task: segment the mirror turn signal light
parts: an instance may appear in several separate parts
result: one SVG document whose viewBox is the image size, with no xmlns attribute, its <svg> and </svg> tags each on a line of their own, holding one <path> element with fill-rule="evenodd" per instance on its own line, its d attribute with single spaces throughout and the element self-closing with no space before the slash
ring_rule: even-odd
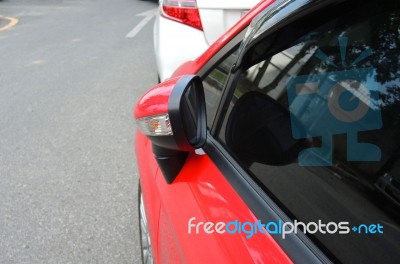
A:
<svg viewBox="0 0 400 264">
<path fill-rule="evenodd" d="M 141 118 L 136 120 L 139 127 L 143 133 L 147 136 L 164 136 L 173 135 L 173 134 L 170 122 L 169 115 L 167 114 L 160 114 L 162 115 L 157 115 L 146 117 Z"/>
</svg>

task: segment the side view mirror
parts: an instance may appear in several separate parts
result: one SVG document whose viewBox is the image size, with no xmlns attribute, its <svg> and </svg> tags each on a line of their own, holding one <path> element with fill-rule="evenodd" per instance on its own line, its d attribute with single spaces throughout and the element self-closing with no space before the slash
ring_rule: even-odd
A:
<svg viewBox="0 0 400 264">
<path fill-rule="evenodd" d="M 297 160 L 298 153 L 310 143 L 305 140 L 298 140 L 293 138 L 292 133 L 292 129 L 301 129 L 300 124 L 292 127 L 289 111 L 279 103 L 267 95 L 257 92 L 249 92 L 238 99 L 232 110 L 227 122 L 227 126 L 225 134 L 226 142 L 228 146 L 242 162 L 249 166 L 254 162 L 270 165 L 283 165 L 291 163 Z"/>
<path fill-rule="evenodd" d="M 172 79 L 158 85 L 146 93 L 141 97 L 136 105 L 134 113 L 135 118 L 140 129 L 151 141 L 153 145 L 153 152 L 160 167 L 168 183 L 172 183 L 180 171 L 186 159 L 188 152 L 203 147 L 206 141 L 206 112 L 203 86 L 200 77 L 193 75 L 187 75 L 177 79 Z"/>
<path fill-rule="evenodd" d="M 206 143 L 206 114 L 204 90 L 200 77 L 191 75 L 189 75 L 181 78 L 174 87 L 171 94 L 168 105 L 168 112 L 171 124 L 172 130 L 175 136 L 175 140 L 179 149 L 183 151 L 190 151 L 194 149 L 200 148 Z"/>
</svg>

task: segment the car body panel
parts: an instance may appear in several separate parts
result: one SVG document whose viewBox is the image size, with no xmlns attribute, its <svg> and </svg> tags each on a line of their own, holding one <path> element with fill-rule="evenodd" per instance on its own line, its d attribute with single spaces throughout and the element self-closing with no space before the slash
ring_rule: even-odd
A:
<svg viewBox="0 0 400 264">
<path fill-rule="evenodd" d="M 140 97 L 135 107 L 134 112 L 134 118 L 137 119 L 151 115 L 155 115 L 164 114 L 168 112 L 168 107 L 167 109 L 169 97 L 173 88 L 176 83 L 177 79 L 174 79 L 170 79 L 154 87 Z"/>
<path fill-rule="evenodd" d="M 290 263 L 289 259 L 269 235 L 256 235 L 250 239 L 246 239 L 244 234 L 236 234 L 232 235 L 226 233 L 221 235 L 200 233 L 196 234 L 188 234 L 188 219 L 196 216 L 196 222 L 209 221 L 213 222 L 238 220 L 243 222 L 248 221 L 256 221 L 256 218 L 241 199 L 207 155 L 198 155 L 191 153 L 177 179 L 172 185 L 167 185 L 161 174 L 157 178 L 157 185 L 161 197 L 167 198 L 161 201 L 161 209 L 166 211 L 161 213 L 160 222 L 170 223 L 169 229 L 174 233 L 173 235 L 178 241 L 177 247 L 181 247 L 182 252 L 185 252 L 190 263 L 253 263 L 259 261 L 263 263 L 269 263 L 273 261 L 277 263 Z M 159 247 L 167 247 L 169 243 L 162 243 L 163 237 L 161 235 Z M 206 254 L 212 251 L 214 254 Z"/>
<path fill-rule="evenodd" d="M 161 206 L 159 198 L 157 198 L 157 193 L 156 189 L 154 185 L 156 174 L 159 169 L 156 161 L 153 154 L 150 140 L 138 129 L 135 136 L 135 152 L 137 159 L 137 166 L 138 172 L 140 176 L 140 184 L 144 202 L 146 214 L 148 230 L 150 237 L 152 249 L 156 256 L 158 251 L 158 234 L 159 218 L 160 206 Z"/>
<path fill-rule="evenodd" d="M 149 225 L 156 225 L 149 229 L 153 243 L 153 253 L 156 263 L 270 263 L 292 263 L 286 255 L 271 236 L 258 234 L 249 239 L 246 238 L 246 234 L 207 234 L 203 232 L 196 234 L 194 227 L 191 234 L 188 233 L 188 220 L 193 217 L 197 217 L 194 223 L 203 222 L 228 222 L 233 220 L 255 222 L 256 218 L 239 196 L 226 180 L 210 158 L 206 155 L 198 155 L 191 153 L 174 183 L 170 185 L 166 183 L 160 170 L 156 170 L 155 179 L 151 177 L 141 178 L 142 190 L 146 204 L 157 205 L 150 208 L 146 207 L 146 213 L 153 219 L 159 219 L 158 223 L 149 221 Z M 151 157 L 144 155 L 149 153 L 151 142 L 138 131 L 137 141 L 142 141 L 136 147 L 138 154 L 139 172 L 142 176 L 146 170 L 154 171 L 154 166 L 145 166 L 146 162 L 154 165 Z"/>
</svg>

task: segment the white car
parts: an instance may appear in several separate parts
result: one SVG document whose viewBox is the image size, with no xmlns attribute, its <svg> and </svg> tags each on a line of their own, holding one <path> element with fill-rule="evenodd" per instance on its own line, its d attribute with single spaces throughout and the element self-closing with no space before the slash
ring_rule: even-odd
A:
<svg viewBox="0 0 400 264">
<path fill-rule="evenodd" d="M 170 77 L 174 70 L 184 62 L 197 58 L 201 54 L 221 35 L 229 28 L 237 22 L 245 13 L 259 2 L 259 0 L 160 0 L 159 5 L 159 11 L 157 15 L 154 27 L 154 43 L 159 80 L 162 81 Z"/>
</svg>

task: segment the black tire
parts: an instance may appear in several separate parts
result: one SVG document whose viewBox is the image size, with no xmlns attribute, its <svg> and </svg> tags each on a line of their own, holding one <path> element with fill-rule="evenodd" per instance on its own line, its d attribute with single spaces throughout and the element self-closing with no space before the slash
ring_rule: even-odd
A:
<svg viewBox="0 0 400 264">
<path fill-rule="evenodd" d="M 154 263 L 151 246 L 150 238 L 148 230 L 147 221 L 143 200 L 143 199 L 140 182 L 138 188 L 138 203 L 139 219 L 140 239 L 141 253 L 142 263 L 145 264 L 152 264 Z"/>
</svg>

